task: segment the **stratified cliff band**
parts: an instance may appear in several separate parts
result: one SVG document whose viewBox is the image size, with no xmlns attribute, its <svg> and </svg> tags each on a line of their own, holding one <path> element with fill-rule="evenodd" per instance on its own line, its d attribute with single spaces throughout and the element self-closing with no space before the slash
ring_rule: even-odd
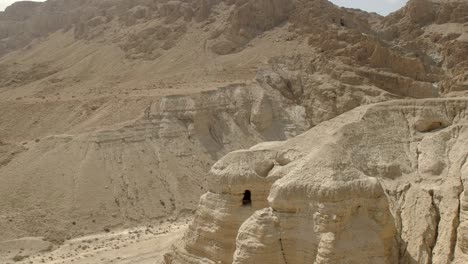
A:
<svg viewBox="0 0 468 264">
<path fill-rule="evenodd" d="M 183 263 L 447 263 L 464 263 L 467 247 L 464 198 L 464 126 L 468 80 L 468 0 L 410 0 L 404 8 L 385 17 L 352 9 L 340 8 L 325 0 L 51 0 L 41 3 L 19 1 L 0 13 L 0 227 L 0 242 L 29 237 L 57 245 L 68 239 L 107 230 L 130 227 L 196 214 L 185 238 L 166 257 L 166 262 Z M 0 249 L 0 262 L 14 258 L 14 253 Z"/>
</svg>

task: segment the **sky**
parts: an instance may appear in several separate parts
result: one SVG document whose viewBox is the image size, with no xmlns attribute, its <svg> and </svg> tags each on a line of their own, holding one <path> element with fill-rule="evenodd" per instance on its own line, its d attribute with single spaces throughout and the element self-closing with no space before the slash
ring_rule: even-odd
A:
<svg viewBox="0 0 468 264">
<path fill-rule="evenodd" d="M 18 0 L 0 0 L 0 11 L 4 11 L 4 9 L 10 5 L 15 2 L 18 2 Z M 43 0 L 30 0 L 32 1 L 41 2 L 45 0 Z"/>
<path fill-rule="evenodd" d="M 382 15 L 386 15 L 401 8 L 408 0 L 330 0 L 337 5 L 347 7 L 358 8 L 370 12 L 376 12 Z M 2 11 L 8 6 L 12 4 L 13 2 L 17 2 L 17 0 L 0 0 L 0 11 Z M 35 1 L 44 1 L 42 0 L 32 0 Z"/>
<path fill-rule="evenodd" d="M 382 15 L 386 15 L 399 9 L 406 4 L 407 0 L 329 0 L 339 6 L 341 6 L 361 9 L 370 12 L 374 12 L 378 13 Z"/>
</svg>

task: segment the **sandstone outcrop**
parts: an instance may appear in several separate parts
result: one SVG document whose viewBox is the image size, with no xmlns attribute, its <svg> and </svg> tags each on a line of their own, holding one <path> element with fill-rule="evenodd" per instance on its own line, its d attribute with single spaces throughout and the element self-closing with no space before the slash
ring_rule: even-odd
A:
<svg viewBox="0 0 468 264">
<path fill-rule="evenodd" d="M 201 199 L 197 214 L 182 243 L 176 246 L 174 252 L 166 256 L 166 263 L 436 263 L 462 263 L 466 261 L 464 196 L 467 152 L 465 147 L 468 139 L 467 120 L 468 100 L 462 98 L 415 101 L 396 101 L 360 107 L 316 126 L 307 132 L 285 142 L 260 144 L 248 150 L 232 152 L 216 163 L 210 173 L 211 184 L 208 192 Z M 251 192 L 251 205 L 242 203 L 243 195 L 247 190 Z"/>
</svg>

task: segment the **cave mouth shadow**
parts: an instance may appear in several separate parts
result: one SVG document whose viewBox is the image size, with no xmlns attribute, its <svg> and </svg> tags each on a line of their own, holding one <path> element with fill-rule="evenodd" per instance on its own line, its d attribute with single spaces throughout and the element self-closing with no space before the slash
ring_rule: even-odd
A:
<svg viewBox="0 0 468 264">
<path fill-rule="evenodd" d="M 251 206 L 252 202 L 251 197 L 251 191 L 249 190 L 245 190 L 242 201 L 242 205 L 245 206 Z"/>
</svg>

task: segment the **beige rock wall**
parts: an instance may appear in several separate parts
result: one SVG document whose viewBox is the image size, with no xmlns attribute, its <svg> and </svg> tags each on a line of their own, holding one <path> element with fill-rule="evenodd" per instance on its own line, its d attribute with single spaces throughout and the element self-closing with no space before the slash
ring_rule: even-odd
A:
<svg viewBox="0 0 468 264">
<path fill-rule="evenodd" d="M 190 211 L 196 207 L 195 202 L 206 189 L 204 172 L 218 159 L 230 151 L 250 146 L 265 140 L 283 140 L 294 136 L 308 129 L 309 125 L 305 115 L 298 115 L 297 110 L 302 108 L 285 101 L 275 90 L 268 94 L 260 86 L 233 85 L 212 91 L 190 95 L 165 97 L 159 100 L 140 101 L 144 110 L 138 118 L 114 126 L 104 127 L 96 131 L 73 134 L 58 134 L 42 138 L 20 146 L 4 143 L 0 144 L 0 190 L 0 208 L 5 217 L 0 221 L 1 237 L 6 239 L 29 234 L 43 235 L 56 242 L 68 237 L 101 230 L 105 227 L 113 227 L 160 218 Z M 81 113 L 83 109 L 70 107 L 69 117 L 61 116 L 63 122 L 70 126 L 69 121 Z M 99 122 L 99 118 L 114 118 L 112 114 L 120 115 L 119 109 L 114 113 L 108 108 L 108 115 L 96 117 L 95 122 Z M 6 125 L 2 132 L 8 140 L 9 131 Z M 56 123 L 56 129 L 60 124 L 54 118 L 49 124 Z M 40 132 L 47 134 L 53 132 L 49 130 Z M 12 132 L 19 127 L 11 127 Z M 14 215 L 24 215 L 17 219 Z M 32 133 L 24 129 L 24 133 Z"/>
<path fill-rule="evenodd" d="M 462 263 L 466 258 L 463 206 L 463 185 L 467 152 L 465 148 L 468 137 L 466 110 L 468 106 L 467 99 L 446 99 L 442 100 L 397 101 L 361 107 L 319 125 L 307 132 L 283 143 L 262 144 L 247 151 L 238 151 L 230 154 L 216 163 L 211 172 L 220 188 L 213 189 L 201 199 L 197 215 L 183 241 L 166 257 L 167 263 L 184 263 L 189 260 L 199 264 L 200 257 L 218 263 Z M 240 192 L 249 188 L 263 200 L 269 192 L 267 202 L 249 209 L 250 217 L 243 209 Z M 258 156 L 265 162 L 273 165 L 264 178 L 258 173 L 252 178 L 248 172 L 258 168 Z M 210 204 L 220 196 L 229 197 L 229 203 L 218 203 L 216 208 Z M 288 154 L 287 163 L 277 158 Z M 209 240 L 193 240 L 192 238 L 206 238 L 209 232 Z M 261 188 L 257 187 L 259 182 L 264 181 Z M 218 222 L 221 216 L 229 216 Z"/>
<path fill-rule="evenodd" d="M 466 1 L 434 1 L 430 6 L 424 1 L 412 1 L 408 7 L 388 17 L 340 8 L 325 0 L 303 1 L 266 0 L 258 1 L 237 0 L 157 1 L 138 0 L 52 0 L 41 3 L 17 3 L 0 15 L 0 240 L 28 236 L 44 236 L 56 240 L 113 227 L 135 225 L 180 213 L 190 213 L 206 188 L 205 182 L 213 176 L 207 173 L 210 166 L 230 151 L 247 148 L 264 141 L 286 140 L 326 121 L 362 105 L 407 98 L 426 98 L 462 95 L 466 89 Z M 370 175 L 376 172 L 403 176 L 416 161 L 413 143 L 410 162 L 400 160 L 383 165 L 358 168 Z M 438 157 L 445 149 L 438 146 L 420 157 L 434 162 L 421 162 L 421 173 L 442 174 L 447 167 Z M 234 194 L 213 188 L 210 192 L 214 199 L 234 203 L 245 190 L 238 189 Z M 422 121 L 416 126 L 423 132 L 448 124 L 436 115 L 434 121 Z M 420 258 L 428 258 L 433 235 L 428 235 L 428 241 L 413 243 L 407 248 L 425 247 Z M 233 251 L 220 256 L 223 261 L 234 258 L 235 240 L 224 244 Z M 216 252 L 217 246 L 193 245 L 192 251 Z M 428 210 L 428 224 L 438 219 L 436 210 Z M 232 230 L 237 229 L 251 213 L 248 209 Z M 288 158 L 276 157 L 274 163 L 288 164 Z M 276 222 L 257 220 L 272 228 Z M 213 211 L 223 208 L 206 201 Z M 431 195 L 421 194 L 427 204 Z M 292 149 L 288 155 L 305 152 Z M 422 227 L 421 233 L 434 234 Z M 229 225 L 229 217 L 224 219 L 225 225 Z M 353 213 L 342 216 L 352 219 Z"/>
</svg>

